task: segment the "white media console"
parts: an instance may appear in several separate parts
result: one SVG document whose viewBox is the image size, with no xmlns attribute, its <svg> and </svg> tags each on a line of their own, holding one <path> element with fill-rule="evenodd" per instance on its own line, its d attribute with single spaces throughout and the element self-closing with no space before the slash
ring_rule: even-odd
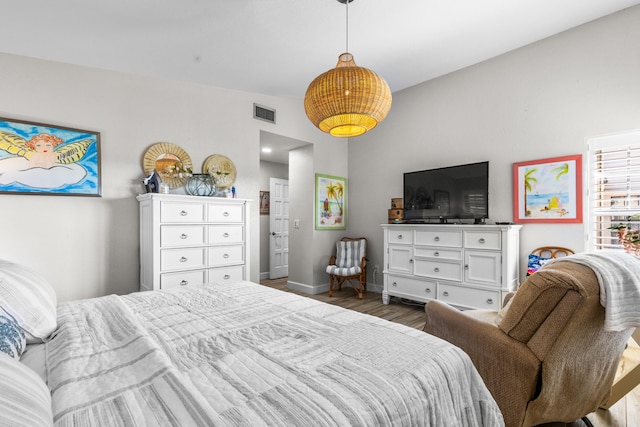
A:
<svg viewBox="0 0 640 427">
<path fill-rule="evenodd" d="M 489 309 L 501 309 L 504 296 L 517 288 L 519 281 L 519 235 L 522 225 L 410 224 L 382 224 L 384 232 L 384 287 L 382 295 L 383 303 L 388 304 L 391 296 L 417 301 L 440 300 L 462 308 Z"/>
</svg>

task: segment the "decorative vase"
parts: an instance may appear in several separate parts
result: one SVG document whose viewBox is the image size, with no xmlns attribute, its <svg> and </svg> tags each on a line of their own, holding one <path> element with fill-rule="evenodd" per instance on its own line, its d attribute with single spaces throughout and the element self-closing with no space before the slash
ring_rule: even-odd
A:
<svg viewBox="0 0 640 427">
<path fill-rule="evenodd" d="M 194 174 L 187 178 L 185 185 L 185 190 L 187 194 L 197 196 L 213 196 L 216 192 L 216 184 L 215 180 L 212 175 L 206 174 Z"/>
</svg>

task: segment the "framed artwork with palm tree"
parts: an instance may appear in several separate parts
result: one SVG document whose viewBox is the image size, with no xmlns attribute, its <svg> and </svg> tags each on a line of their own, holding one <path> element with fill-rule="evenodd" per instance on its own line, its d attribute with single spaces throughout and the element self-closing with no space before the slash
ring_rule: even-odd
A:
<svg viewBox="0 0 640 427">
<path fill-rule="evenodd" d="M 582 223 L 582 155 L 572 155 L 568 156 L 521 162 L 513 164 L 514 187 L 514 223 Z"/>
<path fill-rule="evenodd" d="M 327 230 L 346 229 L 346 211 L 347 189 L 347 182 L 346 178 L 321 174 L 316 174 L 315 197 L 315 228 L 319 230 Z"/>
</svg>

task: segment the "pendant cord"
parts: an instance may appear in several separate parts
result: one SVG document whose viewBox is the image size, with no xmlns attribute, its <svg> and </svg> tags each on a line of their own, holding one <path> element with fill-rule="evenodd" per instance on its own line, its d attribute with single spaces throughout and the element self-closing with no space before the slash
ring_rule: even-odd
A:
<svg viewBox="0 0 640 427">
<path fill-rule="evenodd" d="M 349 51 L 349 47 L 348 49 L 349 43 L 349 8 L 348 6 L 350 2 L 350 0 L 347 0 L 346 3 L 346 50 L 347 54 Z"/>
</svg>

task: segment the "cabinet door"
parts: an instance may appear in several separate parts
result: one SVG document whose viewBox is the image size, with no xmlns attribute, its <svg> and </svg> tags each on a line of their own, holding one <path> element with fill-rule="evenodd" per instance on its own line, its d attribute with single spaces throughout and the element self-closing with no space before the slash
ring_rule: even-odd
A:
<svg viewBox="0 0 640 427">
<path fill-rule="evenodd" d="M 501 253 L 489 251 L 471 251 L 467 250 L 465 253 L 465 282 L 495 287 L 501 286 Z"/>
<path fill-rule="evenodd" d="M 413 246 L 395 246 L 391 245 L 388 247 L 389 263 L 388 267 L 389 271 L 394 272 L 410 274 L 413 274 L 413 256 L 412 254 Z"/>
</svg>

